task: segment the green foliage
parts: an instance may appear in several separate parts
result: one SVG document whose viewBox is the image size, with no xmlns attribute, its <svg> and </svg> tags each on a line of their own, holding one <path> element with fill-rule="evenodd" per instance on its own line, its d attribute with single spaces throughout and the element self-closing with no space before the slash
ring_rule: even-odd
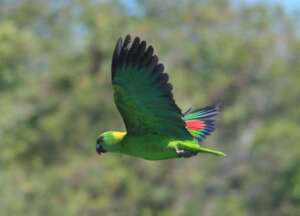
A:
<svg viewBox="0 0 300 216">
<path fill-rule="evenodd" d="M 59 1 L 16 0 L 12 1 L 0 1 L 0 114 L 0 207 L 2 215 L 206 215 L 297 215 L 300 211 L 300 152 L 299 147 L 300 135 L 300 43 L 297 19 L 278 6 L 259 4 L 254 5 L 240 4 L 230 0 L 215 1 L 197 0 L 179 1 L 138 1 L 137 11 L 128 11 L 121 1 Z M 106 155 L 99 157 L 95 152 L 95 141 L 98 134 L 106 130 L 116 130 L 124 128 L 121 118 L 114 105 L 110 80 L 110 68 L 112 52 L 116 39 L 127 34 L 138 35 L 153 45 L 165 65 L 174 86 L 174 94 L 178 105 L 185 110 L 190 106 L 199 107 L 215 102 L 222 102 L 222 110 L 216 132 L 206 141 L 206 145 L 216 145 L 228 155 L 225 159 L 205 155 L 186 160 L 152 162 L 116 155 Z"/>
</svg>

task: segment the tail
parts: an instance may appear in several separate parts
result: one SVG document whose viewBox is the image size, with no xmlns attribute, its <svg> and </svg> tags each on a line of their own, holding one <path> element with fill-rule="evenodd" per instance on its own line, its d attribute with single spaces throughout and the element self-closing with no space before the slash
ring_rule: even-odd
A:
<svg viewBox="0 0 300 216">
<path fill-rule="evenodd" d="M 214 131 L 215 127 L 215 123 L 216 117 L 219 113 L 219 105 L 217 104 L 218 105 L 213 105 L 205 107 L 205 108 L 193 110 L 190 109 L 183 114 L 183 120 L 185 121 L 186 127 L 186 128 L 190 133 L 193 137 L 197 139 L 199 143 L 201 142 L 209 135 Z"/>
</svg>

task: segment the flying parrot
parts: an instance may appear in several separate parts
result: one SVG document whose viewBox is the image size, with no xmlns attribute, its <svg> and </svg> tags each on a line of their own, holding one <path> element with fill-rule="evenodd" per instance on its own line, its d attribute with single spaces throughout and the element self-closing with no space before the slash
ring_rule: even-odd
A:
<svg viewBox="0 0 300 216">
<path fill-rule="evenodd" d="M 147 46 L 146 42 L 138 37 L 136 37 L 131 44 L 131 38 L 128 34 L 123 41 L 121 37 L 117 42 L 113 54 L 112 60 L 111 77 L 114 93 L 114 101 L 124 121 L 126 127 L 126 131 L 107 131 L 98 136 L 97 140 L 96 149 L 98 154 L 109 152 L 125 154 L 149 160 L 159 160 L 175 158 L 186 158 L 194 156 L 200 153 L 208 153 L 220 156 L 225 156 L 224 153 L 204 146 L 200 143 L 215 130 L 215 119 L 219 112 L 219 105 L 213 105 L 200 109 L 192 110 L 190 109 L 183 114 L 180 109 L 175 103 L 172 93 L 172 85 L 168 82 L 169 78 L 167 73 L 164 73 L 164 66 L 159 62 L 158 57 L 154 53 L 153 46 Z"/>
</svg>

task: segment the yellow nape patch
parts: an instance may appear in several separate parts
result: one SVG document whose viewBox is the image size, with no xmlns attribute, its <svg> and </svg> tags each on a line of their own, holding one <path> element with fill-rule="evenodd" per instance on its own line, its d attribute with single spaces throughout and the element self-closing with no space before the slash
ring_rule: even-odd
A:
<svg viewBox="0 0 300 216">
<path fill-rule="evenodd" d="M 113 136 L 118 139 L 122 139 L 126 134 L 126 132 L 115 131 L 111 133 L 113 134 Z"/>
</svg>

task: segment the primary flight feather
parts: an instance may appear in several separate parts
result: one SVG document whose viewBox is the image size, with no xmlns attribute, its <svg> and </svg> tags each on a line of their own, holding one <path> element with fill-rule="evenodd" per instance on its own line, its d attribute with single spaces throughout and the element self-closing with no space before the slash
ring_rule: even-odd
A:
<svg viewBox="0 0 300 216">
<path fill-rule="evenodd" d="M 123 41 L 121 37 L 117 42 L 113 55 L 112 61 L 111 78 L 114 91 L 114 97 L 115 103 L 124 121 L 127 131 L 110 131 L 102 133 L 97 139 L 96 149 L 99 154 L 107 152 L 112 152 L 121 153 L 150 160 L 159 160 L 194 156 L 200 153 L 210 153 L 215 155 L 224 156 L 222 152 L 205 147 L 200 143 L 215 129 L 215 118 L 219 112 L 218 106 L 214 105 L 195 110 L 189 110 L 183 114 L 180 109 L 175 103 L 172 93 L 172 86 L 168 81 L 169 79 L 168 74 L 164 73 L 164 66 L 159 62 L 158 58 L 154 53 L 153 46 L 147 46 L 146 41 L 140 41 L 138 36 L 131 43 L 131 38 L 128 34 Z"/>
</svg>

